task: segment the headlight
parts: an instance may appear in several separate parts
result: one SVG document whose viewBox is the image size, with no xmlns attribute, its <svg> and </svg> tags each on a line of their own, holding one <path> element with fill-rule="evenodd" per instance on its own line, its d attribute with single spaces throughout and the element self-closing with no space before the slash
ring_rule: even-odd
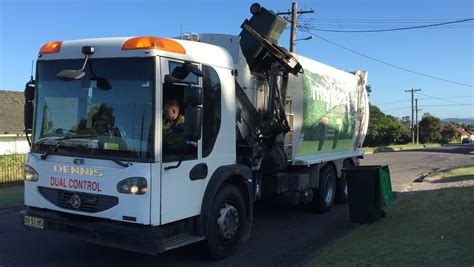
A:
<svg viewBox="0 0 474 267">
<path fill-rule="evenodd" d="M 38 181 L 39 177 L 38 174 L 35 169 L 29 166 L 30 165 L 25 165 L 24 168 L 24 180 L 27 181 L 35 182 Z"/>
<path fill-rule="evenodd" d="M 128 178 L 121 181 L 117 184 L 117 191 L 120 193 L 136 195 L 142 195 L 146 193 L 147 191 L 147 182 L 145 178 L 141 177 L 130 177 L 132 178 Z"/>
</svg>

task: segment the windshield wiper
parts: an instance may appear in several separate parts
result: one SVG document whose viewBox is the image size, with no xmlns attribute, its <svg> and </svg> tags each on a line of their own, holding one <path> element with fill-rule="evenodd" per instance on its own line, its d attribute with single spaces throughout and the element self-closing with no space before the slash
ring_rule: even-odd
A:
<svg viewBox="0 0 474 267">
<path fill-rule="evenodd" d="M 62 141 L 70 139 L 86 139 L 90 138 L 97 137 L 96 135 L 83 135 L 77 136 L 66 136 L 60 137 L 56 139 L 56 143 L 47 151 L 40 157 L 43 160 L 45 160 L 50 153 L 57 149 L 62 142 Z"/>
<path fill-rule="evenodd" d="M 40 157 L 43 160 L 45 160 L 50 153 L 57 149 L 62 142 L 63 140 L 74 139 L 85 139 L 97 137 L 97 135 L 80 135 L 78 136 L 67 136 L 61 137 L 56 139 L 57 142 L 47 151 Z M 118 160 L 112 159 L 111 159 L 113 162 L 123 167 L 127 168 L 133 164 L 130 163 L 124 163 Z"/>
</svg>

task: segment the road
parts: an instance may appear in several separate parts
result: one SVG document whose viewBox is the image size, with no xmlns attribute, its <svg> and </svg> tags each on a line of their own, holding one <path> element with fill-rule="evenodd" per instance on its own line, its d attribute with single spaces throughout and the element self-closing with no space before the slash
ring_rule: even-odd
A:
<svg viewBox="0 0 474 267">
<path fill-rule="evenodd" d="M 259 203 L 256 208 L 256 220 L 252 229 L 251 239 L 232 257 L 219 262 L 212 262 L 203 257 L 201 248 L 198 244 L 178 249 L 156 256 L 150 256 L 89 244 L 58 235 L 48 235 L 44 233 L 26 230 L 21 226 L 17 212 L 0 210 L 0 266 L 71 266 L 121 265 L 160 266 L 287 266 L 301 265 L 328 245 L 357 227 L 357 225 L 350 223 L 347 205 L 335 205 L 328 214 L 316 214 L 304 208 L 293 208 L 277 206 L 267 203 Z M 449 146 L 437 149 L 427 149 L 401 152 L 381 153 L 369 155 L 362 161 L 362 165 L 389 164 L 391 172 L 394 191 L 402 190 L 404 183 L 410 182 L 420 174 L 433 168 L 448 167 L 474 163 L 474 144 Z"/>
<path fill-rule="evenodd" d="M 457 145 L 451 145 L 438 148 L 410 150 L 408 151 L 399 151 L 384 153 L 377 153 L 366 155 L 364 160 L 362 161 L 362 165 L 389 165 L 392 183 L 392 190 L 398 192 L 404 191 L 409 183 L 413 181 L 422 174 L 435 169 L 442 168 L 446 168 L 474 164 L 474 144 L 459 144 Z"/>
</svg>

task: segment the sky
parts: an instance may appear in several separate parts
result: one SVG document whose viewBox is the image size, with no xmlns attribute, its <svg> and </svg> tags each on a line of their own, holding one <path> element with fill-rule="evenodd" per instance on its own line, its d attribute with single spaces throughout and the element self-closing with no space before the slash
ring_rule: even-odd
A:
<svg viewBox="0 0 474 267">
<path fill-rule="evenodd" d="M 442 118 L 463 118 L 474 117 L 474 21 L 440 26 L 408 30 L 363 33 L 329 32 L 320 30 L 376 30 L 426 25 L 474 18 L 474 0 L 321 0 L 317 1 L 298 1 L 298 10 L 314 10 L 314 13 L 299 16 L 299 24 L 305 27 L 298 30 L 296 38 L 301 39 L 313 35 L 313 39 L 296 41 L 296 53 L 346 71 L 365 70 L 369 73 L 368 79 L 372 89 L 369 100 L 385 113 L 398 117 L 411 116 L 411 94 L 405 91 L 413 88 L 422 90 L 416 93 L 421 116 L 426 113 Z M 0 0 L 0 90 L 22 91 L 31 74 L 31 65 L 42 45 L 48 42 L 88 38 L 134 36 L 151 36 L 168 37 L 179 36 L 180 32 L 239 34 L 242 21 L 251 17 L 249 6 L 256 1 L 238 0 L 193 0 L 153 1 L 139 0 L 135 1 L 111 0 L 80 1 L 74 0 Z M 292 1 L 266 0 L 258 2 L 264 7 L 275 12 L 286 12 L 290 10 Z M 281 36 L 279 43 L 287 49 L 289 42 L 289 28 Z"/>
</svg>

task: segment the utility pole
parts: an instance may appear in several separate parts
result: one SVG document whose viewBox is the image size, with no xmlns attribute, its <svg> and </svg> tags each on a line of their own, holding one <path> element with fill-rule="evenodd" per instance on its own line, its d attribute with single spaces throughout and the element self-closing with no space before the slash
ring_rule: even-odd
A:
<svg viewBox="0 0 474 267">
<path fill-rule="evenodd" d="M 297 15 L 300 14 L 310 13 L 314 13 L 314 11 L 312 10 L 303 10 L 297 11 L 297 2 L 293 2 L 292 4 L 292 8 L 291 12 L 278 12 L 277 15 L 291 15 L 291 19 L 289 21 L 291 24 L 290 40 L 289 51 L 294 53 L 295 51 L 296 28 L 297 26 Z"/>
<path fill-rule="evenodd" d="M 418 112 L 422 109 L 418 109 L 418 99 L 415 99 L 415 103 L 416 119 L 416 144 L 419 144 L 419 127 Z"/>
<path fill-rule="evenodd" d="M 411 118 L 411 129 L 412 139 L 412 143 L 415 143 L 414 125 L 414 93 L 417 91 L 421 91 L 421 89 L 413 89 L 413 88 L 410 90 L 405 90 L 405 92 L 411 92 L 411 109 L 412 113 Z"/>
</svg>

